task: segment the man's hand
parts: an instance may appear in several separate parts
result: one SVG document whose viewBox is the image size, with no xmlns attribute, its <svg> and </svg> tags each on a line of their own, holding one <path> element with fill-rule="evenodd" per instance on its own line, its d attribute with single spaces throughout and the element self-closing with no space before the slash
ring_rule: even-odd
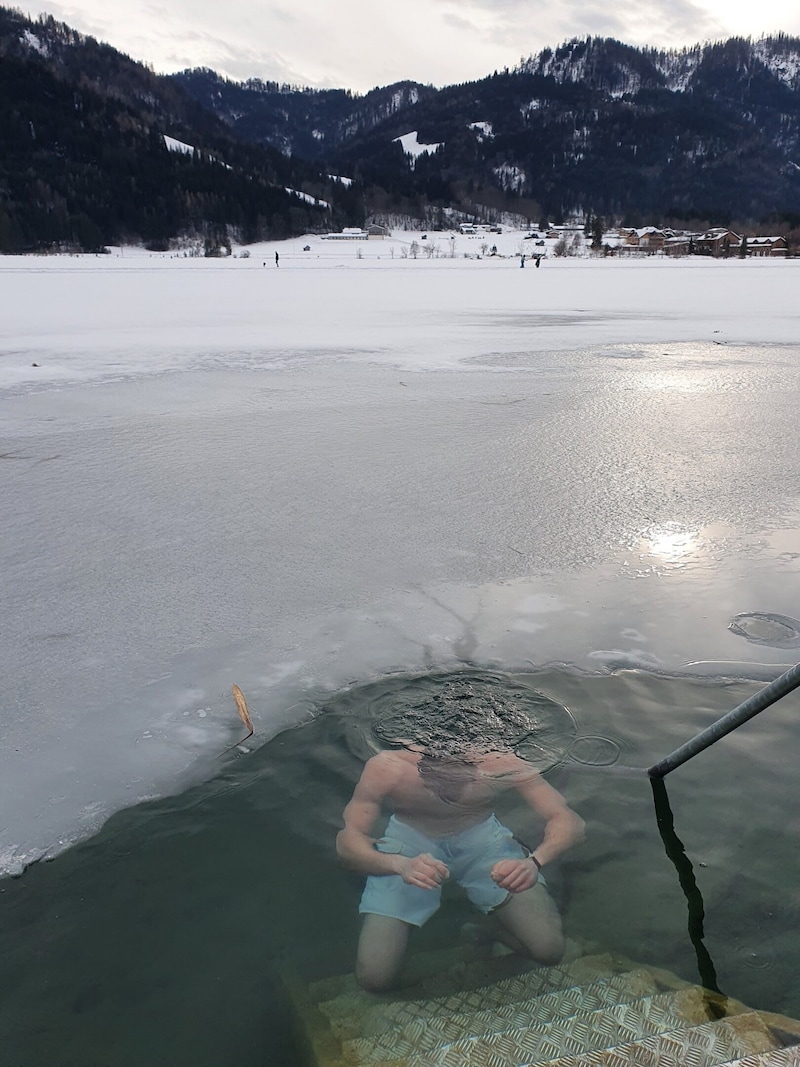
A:
<svg viewBox="0 0 800 1067">
<path fill-rule="evenodd" d="M 436 859 L 428 853 L 424 853 L 412 858 L 401 857 L 399 872 L 405 883 L 411 885 L 426 889 L 438 888 L 449 876 L 449 871 L 446 865 Z"/>
<path fill-rule="evenodd" d="M 511 893 L 520 893 L 532 887 L 538 880 L 538 869 L 532 860 L 528 858 L 514 859 L 502 860 L 494 864 L 491 870 L 491 877 L 499 887 Z"/>
</svg>

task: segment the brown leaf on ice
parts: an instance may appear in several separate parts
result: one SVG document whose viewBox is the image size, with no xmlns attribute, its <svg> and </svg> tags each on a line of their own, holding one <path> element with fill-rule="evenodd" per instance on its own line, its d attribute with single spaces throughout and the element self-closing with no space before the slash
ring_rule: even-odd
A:
<svg viewBox="0 0 800 1067">
<path fill-rule="evenodd" d="M 232 688 L 235 704 L 240 717 L 244 725 L 249 731 L 247 737 L 250 737 L 254 732 L 254 727 L 252 723 L 244 696 L 238 685 L 234 684 Z"/>
<path fill-rule="evenodd" d="M 235 744 L 224 750 L 224 752 L 228 752 L 237 747 L 254 734 L 254 727 L 248 711 L 247 704 L 243 694 L 238 685 L 234 684 L 232 688 L 237 711 L 244 725 L 248 730 L 247 735 Z"/>
</svg>

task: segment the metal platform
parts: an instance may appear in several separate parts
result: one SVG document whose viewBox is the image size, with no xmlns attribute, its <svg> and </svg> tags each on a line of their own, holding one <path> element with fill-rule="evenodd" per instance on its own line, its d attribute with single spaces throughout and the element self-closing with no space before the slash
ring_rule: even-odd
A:
<svg viewBox="0 0 800 1067">
<path fill-rule="evenodd" d="M 556 967 L 539 967 L 514 956 L 476 958 L 467 948 L 424 955 L 412 961 L 403 985 L 391 994 L 377 996 L 360 990 L 351 974 L 308 984 L 288 974 L 283 977 L 291 998 L 310 1067 L 630 1067 L 800 1067 L 800 1022 L 758 1010 L 687 982 L 666 971 L 607 954 L 586 956 Z"/>
</svg>

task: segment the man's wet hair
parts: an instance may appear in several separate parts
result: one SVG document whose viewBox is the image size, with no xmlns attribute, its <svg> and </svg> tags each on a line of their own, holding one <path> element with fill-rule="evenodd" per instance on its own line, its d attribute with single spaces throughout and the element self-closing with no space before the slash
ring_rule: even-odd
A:
<svg viewBox="0 0 800 1067">
<path fill-rule="evenodd" d="M 488 752 L 511 752 L 536 733 L 539 723 L 528 702 L 526 708 L 514 693 L 466 678 L 445 680 L 434 693 L 428 692 L 415 701 L 373 723 L 374 735 L 389 748 L 404 748 L 421 753 L 424 759 L 454 763 L 468 763 Z M 530 695 L 535 699 L 539 695 L 530 690 Z"/>
</svg>

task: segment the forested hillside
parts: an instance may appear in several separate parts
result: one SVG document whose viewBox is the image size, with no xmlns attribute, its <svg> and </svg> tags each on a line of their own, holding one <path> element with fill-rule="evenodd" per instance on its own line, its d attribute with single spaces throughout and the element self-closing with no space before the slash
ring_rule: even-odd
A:
<svg viewBox="0 0 800 1067">
<path fill-rule="evenodd" d="M 16 13 L 0 9 L 0 252 L 77 247 L 90 250 L 125 241 L 141 241 L 160 248 L 179 234 L 192 235 L 217 247 L 231 232 L 245 241 L 292 234 L 319 227 L 329 211 L 287 191 L 320 179 L 319 167 L 288 158 L 275 149 L 239 142 L 221 121 L 194 102 L 182 89 L 115 51 L 50 20 L 35 24 Z"/>
<path fill-rule="evenodd" d="M 732 217 L 760 219 L 771 214 L 800 212 L 800 40 L 782 35 L 757 41 L 736 39 L 674 52 L 632 48 L 610 39 L 575 40 L 478 81 L 437 90 L 408 83 L 376 90 L 361 99 L 257 82 L 234 84 L 206 70 L 175 75 L 175 80 L 245 137 L 287 148 L 298 148 L 379 191 L 383 201 L 514 207 L 534 219 L 539 212 L 554 218 L 576 212 L 651 219 L 699 217 L 726 224 Z M 435 152 L 408 157 L 395 139 L 416 130 L 419 143 L 439 146 Z"/>
<path fill-rule="evenodd" d="M 413 218 L 429 226 L 470 218 L 489 221 L 508 213 L 532 224 L 581 214 L 635 225 L 701 220 L 707 224 L 751 224 L 773 230 L 800 225 L 800 40 L 782 35 L 755 41 L 736 39 L 675 52 L 633 48 L 609 39 L 574 40 L 475 82 L 438 89 L 406 81 L 358 95 L 344 89 L 312 90 L 253 79 L 237 84 L 203 68 L 168 77 L 46 16 L 34 22 L 19 12 L 0 7 L 0 252 L 92 248 L 133 240 L 163 249 L 176 240 L 195 240 L 212 252 L 234 239 L 246 242 L 361 224 L 367 216 Z"/>
</svg>

